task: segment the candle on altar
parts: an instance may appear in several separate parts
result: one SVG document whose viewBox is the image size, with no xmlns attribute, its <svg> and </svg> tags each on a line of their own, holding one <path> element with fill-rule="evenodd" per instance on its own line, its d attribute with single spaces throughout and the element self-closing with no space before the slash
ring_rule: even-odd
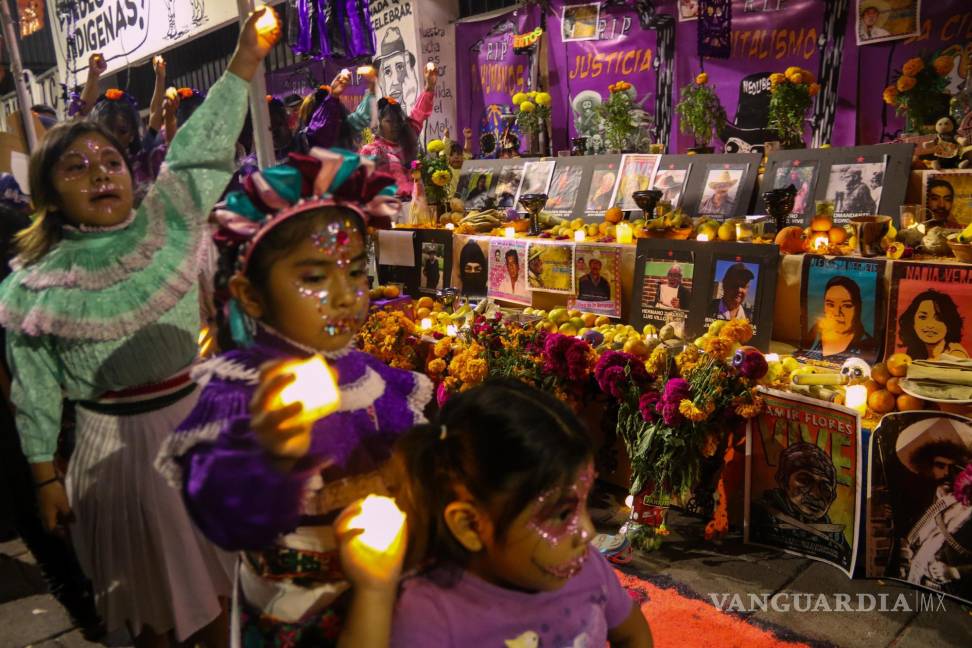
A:
<svg viewBox="0 0 972 648">
<path fill-rule="evenodd" d="M 586 233 L 583 229 L 579 229 L 574 231 L 574 242 L 584 242 L 586 239 Z"/>
<path fill-rule="evenodd" d="M 702 233 L 700 233 L 696 238 L 697 241 L 709 241 L 709 237 L 708 234 Z"/>
<path fill-rule="evenodd" d="M 504 230 L 504 234 L 505 238 L 514 238 L 515 236 L 515 228 L 513 227 L 506 227 Z"/>
<path fill-rule="evenodd" d="M 754 229 L 752 224 L 748 222 L 736 222 L 736 240 L 742 242 L 752 241 L 754 233 Z"/>
<path fill-rule="evenodd" d="M 630 224 L 621 222 L 616 227 L 616 238 L 619 244 L 629 244 L 633 242 L 633 230 Z"/>
<path fill-rule="evenodd" d="M 455 229 L 455 225 L 452 223 L 448 223 L 445 225 L 445 229 L 449 230 L 453 230 Z"/>
<path fill-rule="evenodd" d="M 377 552 L 387 552 L 400 537 L 405 521 L 405 515 L 391 498 L 372 494 L 366 497 L 360 505 L 361 511 L 348 522 L 350 528 L 362 529 L 362 533 L 354 537 L 356 541 Z"/>
<path fill-rule="evenodd" d="M 324 359 L 319 355 L 315 355 L 305 360 L 293 360 L 281 364 L 273 373 L 292 373 L 295 380 L 281 390 L 277 398 L 281 407 L 300 401 L 304 409 L 294 418 L 301 424 L 309 425 L 335 411 L 340 405 L 340 396 L 335 378 Z"/>
<path fill-rule="evenodd" d="M 769 353 L 764 355 L 764 359 L 768 362 L 780 362 L 780 357 L 778 353 Z"/>
<path fill-rule="evenodd" d="M 859 412 L 863 415 L 866 411 L 868 394 L 866 385 L 851 385 L 846 388 L 845 395 L 845 402 L 846 406 Z"/>
<path fill-rule="evenodd" d="M 420 322 L 420 330 L 427 331 L 432 328 L 432 322 L 431 318 L 423 318 Z"/>
<path fill-rule="evenodd" d="M 826 234 L 820 234 L 814 237 L 812 245 L 813 251 L 822 252 L 826 252 L 829 247 L 829 235 L 825 233 Z"/>
<path fill-rule="evenodd" d="M 458 334 L 458 330 L 456 326 L 454 325 L 448 325 L 446 332 L 449 337 L 454 337 Z"/>
</svg>

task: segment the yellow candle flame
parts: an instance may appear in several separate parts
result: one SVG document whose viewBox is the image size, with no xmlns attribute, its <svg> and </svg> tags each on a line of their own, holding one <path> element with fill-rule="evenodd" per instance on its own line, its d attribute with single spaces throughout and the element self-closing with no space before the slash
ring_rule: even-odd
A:
<svg viewBox="0 0 972 648">
<path fill-rule="evenodd" d="M 618 243 L 625 244 L 629 244 L 633 242 L 633 230 L 630 224 L 625 223 L 621 223 L 616 226 L 616 236 Z"/>
<path fill-rule="evenodd" d="M 420 329 L 424 331 L 431 329 L 432 325 L 432 320 L 429 318 L 423 318 L 420 323 Z"/>
<path fill-rule="evenodd" d="M 430 71 L 435 71 L 436 67 L 435 63 L 430 61 L 426 65 L 426 69 Z"/>
<path fill-rule="evenodd" d="M 456 326 L 454 325 L 449 325 L 447 328 L 447 335 L 450 337 L 454 337 L 458 334 L 458 330 Z"/>
<path fill-rule="evenodd" d="M 281 407 L 299 401 L 304 408 L 296 419 L 302 424 L 310 424 L 336 410 L 340 404 L 340 397 L 337 384 L 334 376 L 324 359 L 319 354 L 304 360 L 295 360 L 283 363 L 276 372 L 293 374 L 296 379 L 279 392 L 279 400 Z"/>
<path fill-rule="evenodd" d="M 368 495 L 361 504 L 361 513 L 349 520 L 349 528 L 362 528 L 362 533 L 354 538 L 360 543 L 378 552 L 385 552 L 390 548 L 399 536 L 405 522 L 405 515 L 390 497 L 376 495 Z"/>
<path fill-rule="evenodd" d="M 709 241 L 709 237 L 706 233 L 702 233 L 697 236 L 696 240 L 701 241 Z"/>
<path fill-rule="evenodd" d="M 515 228 L 513 227 L 506 227 L 504 231 L 504 234 L 505 238 L 514 238 L 515 236 Z"/>
<path fill-rule="evenodd" d="M 778 353 L 769 353 L 764 355 L 765 360 L 768 362 L 776 362 L 780 361 L 780 357 Z"/>
<path fill-rule="evenodd" d="M 257 21 L 255 26 L 259 34 L 265 35 L 278 29 L 278 20 L 275 12 L 267 5 L 263 14 Z"/>
<path fill-rule="evenodd" d="M 359 66 L 356 71 L 358 75 L 364 75 L 369 73 L 373 71 L 373 67 L 369 65 L 365 65 L 363 66 Z"/>
<path fill-rule="evenodd" d="M 814 238 L 813 246 L 815 250 L 819 251 L 823 251 L 827 249 L 829 245 L 829 236 L 825 234 L 821 234 Z"/>
<path fill-rule="evenodd" d="M 445 225 L 445 229 L 449 230 L 453 230 L 455 229 L 455 225 L 452 223 L 448 223 Z"/>
<path fill-rule="evenodd" d="M 583 229 L 579 229 L 574 232 L 574 238 L 575 242 L 584 242 L 586 239 L 586 234 Z"/>
<path fill-rule="evenodd" d="M 866 386 L 862 385 L 853 385 L 847 387 L 845 393 L 845 403 L 847 407 L 857 410 L 862 414 L 865 413 L 868 394 Z"/>
</svg>

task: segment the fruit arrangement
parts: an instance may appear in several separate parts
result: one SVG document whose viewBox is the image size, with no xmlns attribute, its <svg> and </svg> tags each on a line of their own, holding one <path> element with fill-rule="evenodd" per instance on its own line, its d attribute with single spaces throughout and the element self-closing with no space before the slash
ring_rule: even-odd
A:
<svg viewBox="0 0 972 648">
<path fill-rule="evenodd" d="M 506 222 L 505 214 L 499 210 L 492 209 L 478 212 L 470 212 L 457 221 L 459 222 L 451 221 L 458 225 L 456 232 L 464 234 L 486 233 L 505 226 Z"/>
<path fill-rule="evenodd" d="M 380 286 L 380 285 L 369 289 L 369 296 L 371 300 L 380 300 L 395 299 L 401 296 L 402 293 L 400 285 L 392 285 Z"/>
<path fill-rule="evenodd" d="M 658 213 L 664 208 L 660 206 L 656 212 L 656 217 L 646 222 L 643 226 L 648 238 L 688 239 L 694 231 L 694 227 L 692 219 L 682 212 L 681 208 L 674 209 L 666 212 Z"/>
<path fill-rule="evenodd" d="M 889 357 L 885 362 L 876 364 L 872 367 L 870 379 L 864 383 L 867 390 L 867 419 L 877 419 L 885 414 L 896 411 L 905 411 L 925 409 L 925 401 L 905 393 L 899 385 L 900 379 L 906 376 L 908 366 L 912 361 L 911 357 L 903 353 L 897 353 Z"/>
</svg>

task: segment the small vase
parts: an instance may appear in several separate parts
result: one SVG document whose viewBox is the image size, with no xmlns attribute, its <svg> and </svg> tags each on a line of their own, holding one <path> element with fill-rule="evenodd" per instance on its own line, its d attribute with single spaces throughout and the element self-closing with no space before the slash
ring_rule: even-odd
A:
<svg viewBox="0 0 972 648">
<path fill-rule="evenodd" d="M 763 199 L 768 213 L 775 221 L 777 233 L 787 226 L 788 222 L 788 217 L 792 210 L 794 205 L 796 193 L 796 187 L 791 184 L 786 187 L 763 192 Z"/>
</svg>

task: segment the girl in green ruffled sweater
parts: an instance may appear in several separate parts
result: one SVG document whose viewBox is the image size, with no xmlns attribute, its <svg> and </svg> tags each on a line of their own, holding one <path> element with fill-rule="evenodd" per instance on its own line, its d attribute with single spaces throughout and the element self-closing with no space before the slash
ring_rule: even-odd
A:
<svg viewBox="0 0 972 648">
<path fill-rule="evenodd" d="M 257 31 L 256 20 L 267 10 L 261 9 L 247 20 L 227 72 L 211 89 L 207 100 L 175 136 L 158 179 L 136 211 L 132 209 L 132 174 L 117 142 L 104 128 L 89 122 L 73 122 L 53 128 L 30 160 L 30 187 L 39 217 L 19 239 L 14 271 L 0 287 L 0 324 L 8 330 L 6 350 L 13 377 L 11 396 L 24 452 L 32 465 L 42 518 L 48 530 L 70 534 L 82 565 L 94 583 L 98 608 L 111 631 L 127 626 L 139 646 L 166 645 L 173 638 L 225 646 L 227 631 L 222 601 L 231 594 L 233 558 L 214 547 L 193 527 L 179 495 L 152 467 L 160 445 L 192 409 L 199 395 L 187 372 L 197 353 L 196 338 L 200 328 L 198 250 L 207 230 L 207 217 L 234 172 L 235 145 L 244 121 L 249 81 L 279 36 L 279 28 L 268 34 Z M 62 393 L 77 403 L 77 442 L 63 485 L 52 464 L 60 426 Z"/>
</svg>

